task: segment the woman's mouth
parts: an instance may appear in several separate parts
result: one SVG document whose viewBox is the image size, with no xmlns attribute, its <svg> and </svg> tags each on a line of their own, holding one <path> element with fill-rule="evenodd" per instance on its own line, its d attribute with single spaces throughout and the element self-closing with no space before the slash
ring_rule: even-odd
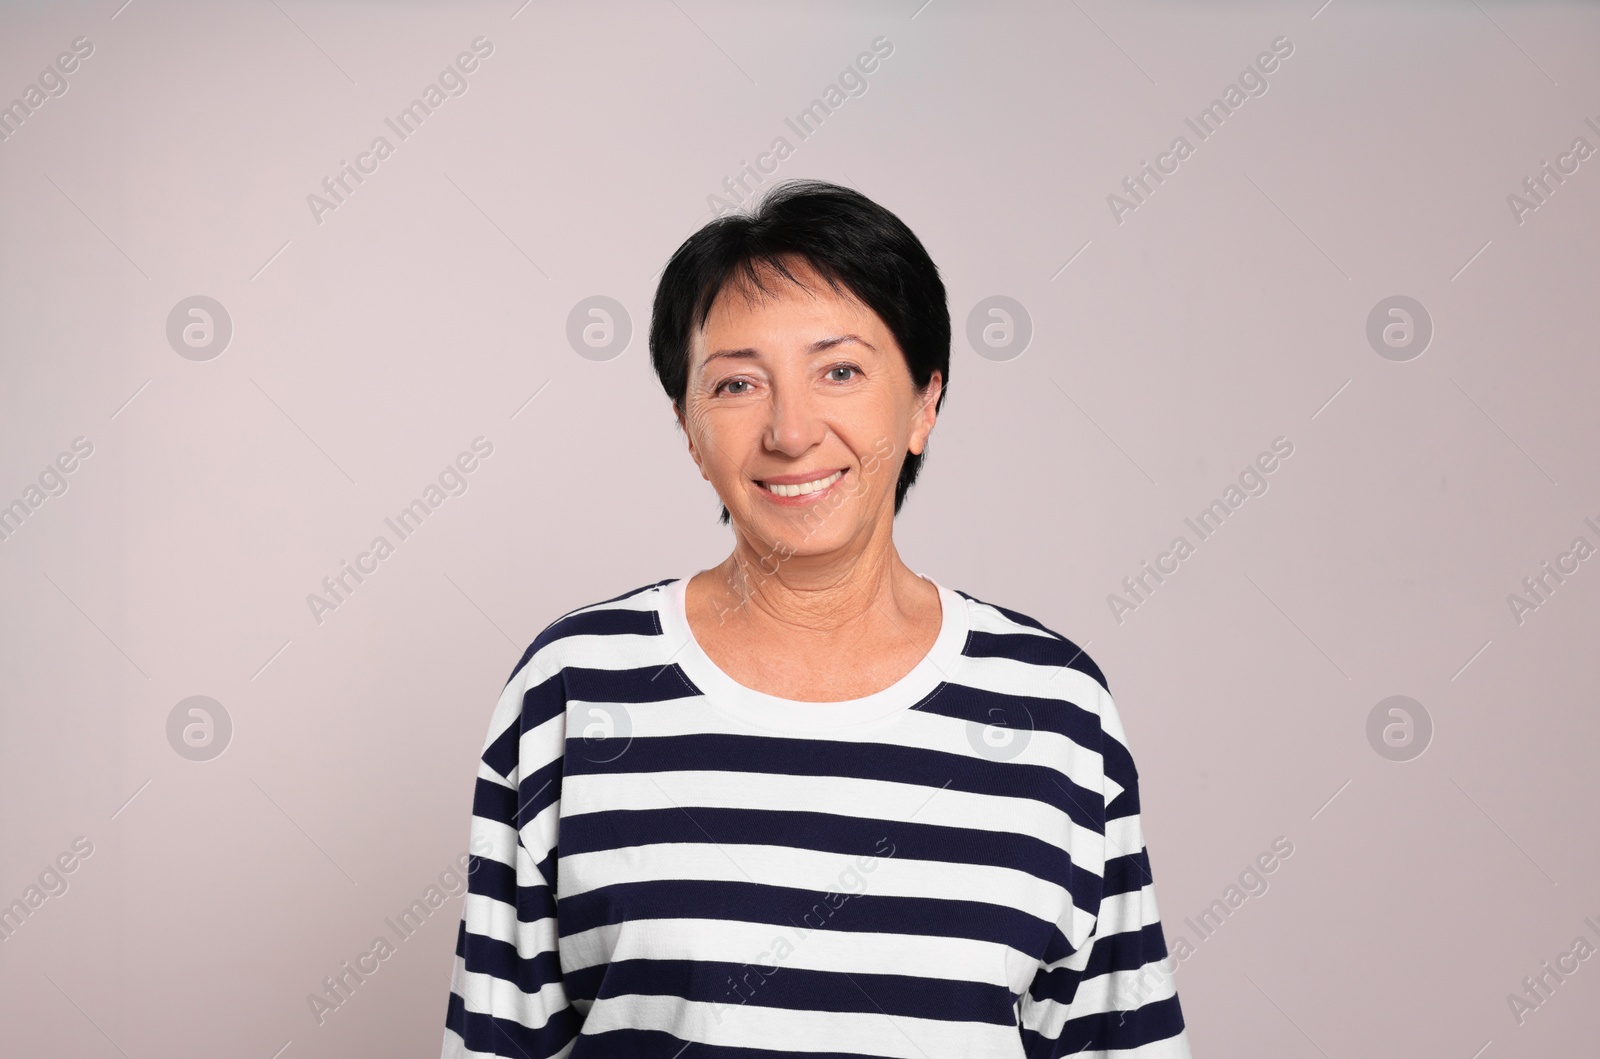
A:
<svg viewBox="0 0 1600 1059">
<path fill-rule="evenodd" d="M 772 483 L 758 480 L 756 483 L 767 496 L 773 500 L 793 504 L 814 502 L 813 498 L 829 491 L 847 472 L 844 468 L 804 482 L 794 483 Z"/>
</svg>

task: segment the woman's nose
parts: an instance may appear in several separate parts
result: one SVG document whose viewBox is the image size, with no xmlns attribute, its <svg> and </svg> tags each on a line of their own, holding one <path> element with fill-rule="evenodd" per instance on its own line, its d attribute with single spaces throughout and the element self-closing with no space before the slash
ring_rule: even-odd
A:
<svg viewBox="0 0 1600 1059">
<path fill-rule="evenodd" d="M 768 448 L 794 456 L 800 455 L 816 444 L 822 433 L 822 425 L 815 406 L 806 393 L 790 389 L 786 392 L 776 386 L 770 406 L 765 441 Z"/>
</svg>

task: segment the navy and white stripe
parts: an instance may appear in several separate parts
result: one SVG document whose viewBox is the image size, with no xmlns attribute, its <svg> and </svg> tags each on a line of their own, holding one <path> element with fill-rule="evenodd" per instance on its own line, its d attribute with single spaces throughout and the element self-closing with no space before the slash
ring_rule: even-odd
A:
<svg viewBox="0 0 1600 1059">
<path fill-rule="evenodd" d="M 940 586 L 944 625 L 930 657 L 891 688 L 853 703 L 791 704 L 739 687 L 717 669 L 688 635 L 680 579 L 668 579 L 564 615 L 540 633 L 517 664 L 495 708 L 478 771 L 472 821 L 472 872 L 459 930 L 443 1057 L 758 1059 L 787 1055 L 916 1059 L 1190 1059 L 1140 825 L 1137 774 L 1105 676 L 1077 646 L 1028 617 Z"/>
</svg>

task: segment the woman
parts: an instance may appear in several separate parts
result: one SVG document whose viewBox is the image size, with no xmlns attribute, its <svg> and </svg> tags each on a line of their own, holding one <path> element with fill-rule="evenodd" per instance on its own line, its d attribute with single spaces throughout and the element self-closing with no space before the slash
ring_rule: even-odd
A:
<svg viewBox="0 0 1600 1059">
<path fill-rule="evenodd" d="M 943 284 L 919 240 L 897 217 L 855 192 L 815 181 L 776 187 L 753 216 L 716 219 L 685 242 L 662 273 L 649 337 L 653 361 L 698 468 L 720 496 L 735 548 L 717 568 L 654 583 L 564 615 L 539 634 L 516 667 L 493 715 L 479 770 L 472 822 L 474 865 L 458 941 L 443 1055 L 618 1057 L 896 1056 L 917 1059 L 1085 1056 L 1189 1057 L 1140 827 L 1136 771 L 1102 673 L 1078 647 L 1035 621 L 913 573 L 895 551 L 892 523 L 919 468 L 949 377 L 950 326 Z"/>
</svg>

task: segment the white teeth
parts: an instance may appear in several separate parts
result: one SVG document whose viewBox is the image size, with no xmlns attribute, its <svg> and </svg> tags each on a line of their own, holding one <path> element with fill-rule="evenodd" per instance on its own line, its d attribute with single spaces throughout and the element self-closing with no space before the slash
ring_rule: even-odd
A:
<svg viewBox="0 0 1600 1059">
<path fill-rule="evenodd" d="M 775 485 L 763 483 L 763 487 L 776 495 L 790 497 L 803 495 L 825 489 L 839 479 L 844 472 L 838 471 L 827 477 L 810 482 L 794 485 Z"/>
</svg>

